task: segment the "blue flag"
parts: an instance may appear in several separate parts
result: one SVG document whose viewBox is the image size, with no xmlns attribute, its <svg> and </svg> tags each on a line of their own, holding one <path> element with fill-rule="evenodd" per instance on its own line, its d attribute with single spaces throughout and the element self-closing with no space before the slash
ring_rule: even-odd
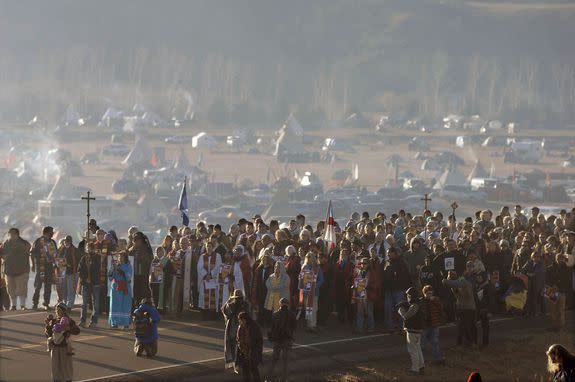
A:
<svg viewBox="0 0 575 382">
<path fill-rule="evenodd" d="M 179 199 L 178 205 L 178 209 L 181 211 L 182 219 L 182 223 L 185 227 L 189 225 L 188 209 L 188 204 L 186 188 L 187 179 L 185 179 L 181 192 Z"/>
</svg>

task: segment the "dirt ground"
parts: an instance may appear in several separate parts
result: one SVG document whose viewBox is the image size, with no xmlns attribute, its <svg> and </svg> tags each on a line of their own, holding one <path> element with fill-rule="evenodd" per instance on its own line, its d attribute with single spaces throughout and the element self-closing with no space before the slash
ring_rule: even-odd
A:
<svg viewBox="0 0 575 382">
<path fill-rule="evenodd" d="M 398 382 L 435 381 L 466 381 L 469 374 L 473 371 L 479 371 L 484 382 L 503 381 L 535 381 L 539 382 L 547 381 L 546 366 L 546 357 L 545 352 L 552 343 L 561 343 L 573 349 L 574 338 L 573 332 L 560 334 L 543 332 L 524 335 L 517 338 L 508 338 L 503 341 L 492 343 L 487 349 L 469 350 L 459 347 L 448 347 L 450 339 L 443 339 L 442 347 L 447 360 L 447 366 L 434 365 L 426 362 L 425 376 L 410 376 L 406 371 L 409 366 L 409 358 L 407 352 L 392 359 L 384 359 L 358 364 L 344 370 L 325 373 L 317 377 L 307 376 L 301 380 L 319 380 L 329 382 L 390 381 Z M 430 355 L 424 352 L 424 356 Z"/>
</svg>

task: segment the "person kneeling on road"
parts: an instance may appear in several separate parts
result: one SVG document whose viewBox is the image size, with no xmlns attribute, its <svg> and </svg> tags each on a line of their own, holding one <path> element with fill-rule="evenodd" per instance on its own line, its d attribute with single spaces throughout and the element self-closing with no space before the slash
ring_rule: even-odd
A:
<svg viewBox="0 0 575 382">
<path fill-rule="evenodd" d="M 424 315 L 421 298 L 419 296 L 418 290 L 412 287 L 406 291 L 407 298 L 407 302 L 402 302 L 396 305 L 399 315 L 404 319 L 404 329 L 406 333 L 407 347 L 411 360 L 411 367 L 410 372 L 414 374 L 424 374 L 424 360 L 421 347 L 421 334 L 423 329 L 424 319 Z"/>
<path fill-rule="evenodd" d="M 146 356 L 150 358 L 155 356 L 157 354 L 158 346 L 158 324 L 161 318 L 161 317 L 158 311 L 151 303 L 150 298 L 143 298 L 140 305 L 132 314 L 136 339 L 134 347 L 134 352 L 139 358 L 145 350 Z"/>
</svg>

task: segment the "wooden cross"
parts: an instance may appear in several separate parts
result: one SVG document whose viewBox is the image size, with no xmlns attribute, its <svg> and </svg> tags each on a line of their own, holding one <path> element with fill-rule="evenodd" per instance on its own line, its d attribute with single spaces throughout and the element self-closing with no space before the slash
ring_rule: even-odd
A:
<svg viewBox="0 0 575 382">
<path fill-rule="evenodd" d="M 92 200 L 96 200 L 95 198 L 90 196 L 91 192 L 89 191 L 87 191 L 87 196 L 83 197 L 81 197 L 82 200 L 86 200 L 87 204 L 87 235 L 86 240 L 88 241 L 90 237 L 90 229 L 89 225 L 90 221 L 90 201 Z"/>
<path fill-rule="evenodd" d="M 428 197 L 428 194 L 426 193 L 423 198 L 419 199 L 422 201 L 424 201 L 424 211 L 428 210 L 428 202 L 432 201 L 432 199 Z"/>
</svg>

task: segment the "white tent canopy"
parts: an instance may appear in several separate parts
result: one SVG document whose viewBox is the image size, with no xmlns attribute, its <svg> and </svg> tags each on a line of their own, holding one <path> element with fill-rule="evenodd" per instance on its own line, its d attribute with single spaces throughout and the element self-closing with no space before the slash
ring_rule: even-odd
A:
<svg viewBox="0 0 575 382">
<path fill-rule="evenodd" d="M 195 135 L 192 139 L 192 147 L 195 148 L 212 148 L 216 146 L 217 145 L 217 141 L 213 137 L 209 135 L 205 132 L 200 132 L 199 134 Z"/>
<path fill-rule="evenodd" d="M 68 177 L 64 176 L 59 176 L 47 197 L 46 200 L 60 200 L 75 199 L 80 198 L 85 188 L 76 186 L 71 184 Z"/>
<path fill-rule="evenodd" d="M 150 162 L 153 156 L 153 152 L 152 149 L 146 139 L 142 137 L 138 137 L 133 148 L 130 152 L 126 157 L 122 163 L 129 165 L 142 162 Z"/>
<path fill-rule="evenodd" d="M 470 172 L 467 178 L 467 182 L 471 182 L 471 179 L 476 178 L 485 178 L 489 176 L 489 174 L 483 166 L 479 160 L 477 160 L 474 166 Z"/>
<path fill-rule="evenodd" d="M 432 188 L 436 190 L 440 190 L 449 185 L 464 185 L 468 184 L 467 179 L 461 172 L 456 169 L 446 169 L 442 174 Z"/>
</svg>

